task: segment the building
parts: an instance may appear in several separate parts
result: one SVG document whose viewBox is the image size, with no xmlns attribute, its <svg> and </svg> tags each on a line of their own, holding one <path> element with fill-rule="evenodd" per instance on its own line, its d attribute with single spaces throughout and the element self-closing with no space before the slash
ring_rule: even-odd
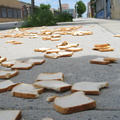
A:
<svg viewBox="0 0 120 120">
<path fill-rule="evenodd" d="M 61 6 L 63 10 L 66 9 L 70 9 L 69 6 L 69 4 L 65 3 L 66 4 L 61 4 Z"/>
<path fill-rule="evenodd" d="M 17 21 L 21 20 L 21 6 L 19 1 L 17 0 L 0 0 L 0 22 L 4 22 Z"/>
</svg>

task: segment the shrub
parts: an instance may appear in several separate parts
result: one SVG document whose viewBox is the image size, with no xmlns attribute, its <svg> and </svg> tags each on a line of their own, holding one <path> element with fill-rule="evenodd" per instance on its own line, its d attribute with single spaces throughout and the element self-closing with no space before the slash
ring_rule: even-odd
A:
<svg viewBox="0 0 120 120">
<path fill-rule="evenodd" d="M 73 21 L 73 19 L 72 15 L 66 12 L 64 12 L 56 16 L 56 21 L 59 22 L 69 22 Z"/>
</svg>

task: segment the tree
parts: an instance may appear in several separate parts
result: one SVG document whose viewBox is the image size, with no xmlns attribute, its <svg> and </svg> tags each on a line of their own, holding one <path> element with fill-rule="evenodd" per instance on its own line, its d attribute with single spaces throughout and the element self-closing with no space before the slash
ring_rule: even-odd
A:
<svg viewBox="0 0 120 120">
<path fill-rule="evenodd" d="M 50 10 L 51 6 L 50 4 L 46 5 L 44 4 L 40 4 L 40 9 L 43 10 Z"/>
<path fill-rule="evenodd" d="M 75 9 L 78 9 L 76 10 L 78 14 L 78 17 L 82 17 L 82 14 L 86 11 L 86 7 L 84 3 L 80 0 L 80 1 L 77 2 L 75 6 Z"/>
</svg>

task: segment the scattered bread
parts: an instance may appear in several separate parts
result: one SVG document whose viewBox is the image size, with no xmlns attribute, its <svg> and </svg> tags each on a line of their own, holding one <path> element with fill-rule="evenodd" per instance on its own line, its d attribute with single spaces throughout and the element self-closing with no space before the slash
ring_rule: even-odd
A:
<svg viewBox="0 0 120 120">
<path fill-rule="evenodd" d="M 28 59 L 30 60 L 26 61 L 27 62 L 37 65 L 43 64 L 45 61 L 44 59 Z"/>
<path fill-rule="evenodd" d="M 51 81 L 55 80 L 59 81 L 63 81 L 64 77 L 64 74 L 61 72 L 57 72 L 55 73 L 40 73 L 37 78 L 36 81 L 50 81 L 53 80 Z"/>
<path fill-rule="evenodd" d="M 51 41 L 60 41 L 60 38 L 51 38 Z"/>
<path fill-rule="evenodd" d="M 35 52 L 46 52 L 47 50 L 51 50 L 53 48 L 40 48 L 38 49 L 34 49 Z"/>
<path fill-rule="evenodd" d="M 115 62 L 119 60 L 116 58 L 111 58 L 107 57 L 109 58 L 104 58 L 104 62 L 105 61 Z"/>
<path fill-rule="evenodd" d="M 73 52 L 60 52 L 58 53 L 60 57 L 71 57 L 73 54 Z"/>
<path fill-rule="evenodd" d="M 60 49 L 50 49 L 52 50 L 48 50 L 47 49 L 46 54 L 52 53 L 56 53 L 60 52 Z"/>
<path fill-rule="evenodd" d="M 16 41 L 12 43 L 13 45 L 18 44 L 23 44 L 23 42 L 18 42 Z"/>
<path fill-rule="evenodd" d="M 79 46 L 79 44 L 67 44 L 71 47 L 75 47 Z"/>
<path fill-rule="evenodd" d="M 19 110 L 1 110 L 0 113 L 0 120 L 20 120 L 21 118 L 21 111 Z"/>
<path fill-rule="evenodd" d="M 58 46 L 58 49 L 64 50 L 71 47 L 72 46 L 66 45 L 64 46 Z"/>
<path fill-rule="evenodd" d="M 98 47 L 103 47 L 110 46 L 110 44 L 106 43 L 104 44 L 96 44 L 93 46 Z"/>
<path fill-rule="evenodd" d="M 52 80 L 54 81 L 50 80 L 52 81 L 48 80 L 50 81 L 40 81 L 33 83 L 33 86 L 37 88 L 41 88 L 42 87 L 48 89 L 50 89 L 61 92 L 64 91 L 70 90 L 72 85 L 69 84 L 62 81 L 58 81 Z"/>
<path fill-rule="evenodd" d="M 16 41 L 14 40 L 9 40 L 11 41 L 6 41 L 6 43 L 12 43 Z"/>
<path fill-rule="evenodd" d="M 82 48 L 68 48 L 64 50 L 66 51 L 73 52 L 82 51 L 84 49 Z"/>
<path fill-rule="evenodd" d="M 10 67 L 14 65 L 17 61 L 18 60 L 10 60 L 3 62 L 0 64 L 4 67 Z"/>
<path fill-rule="evenodd" d="M 12 70 L 0 70 L 0 79 L 12 78 L 13 77 L 17 75 L 18 75 L 18 70 L 10 71 Z"/>
<path fill-rule="evenodd" d="M 9 91 L 12 90 L 13 87 L 17 85 L 17 83 L 13 83 L 11 80 L 8 80 L 0 82 L 0 93 L 3 92 Z"/>
<path fill-rule="evenodd" d="M 28 84 L 22 83 L 20 84 L 19 84 L 13 88 L 11 92 L 12 94 L 12 96 L 26 98 L 32 98 L 30 99 L 34 98 L 38 98 L 40 96 L 38 95 L 44 92 L 44 88 L 35 88 L 32 84 Z"/>
<path fill-rule="evenodd" d="M 43 36 L 42 39 L 45 40 L 51 40 L 52 37 L 50 36 Z"/>
<path fill-rule="evenodd" d="M 120 37 L 120 34 L 116 34 L 118 35 L 114 35 L 114 37 Z"/>
<path fill-rule="evenodd" d="M 102 88 L 108 87 L 108 82 L 88 82 L 84 81 L 86 82 L 80 82 L 73 84 L 72 89 L 71 87 L 71 92 L 78 92 L 81 91 L 86 93 L 84 94 L 95 95 L 99 95 L 100 91 L 98 91 Z"/>
<path fill-rule="evenodd" d="M 44 57 L 54 59 L 56 59 L 60 57 L 58 53 L 50 53 L 48 54 L 44 54 Z"/>
<path fill-rule="evenodd" d="M 61 46 L 65 46 L 69 44 L 67 41 L 65 41 L 61 43 L 56 45 L 56 47 Z"/>
<path fill-rule="evenodd" d="M 59 97 L 55 95 L 54 96 L 50 96 L 46 98 L 46 101 L 49 102 L 53 102 L 56 97 Z"/>
<path fill-rule="evenodd" d="M 88 97 L 83 93 L 85 92 L 75 92 L 75 93 L 68 95 L 60 97 L 56 97 L 54 101 L 54 109 L 59 112 L 63 114 L 69 114 L 73 113 L 87 110 L 92 109 L 96 107 L 96 101 Z"/>
<path fill-rule="evenodd" d="M 99 49 L 100 52 L 103 52 L 114 51 L 114 48 L 110 48 L 106 49 Z"/>
<path fill-rule="evenodd" d="M 62 36 L 59 34 L 54 34 L 50 36 L 53 38 L 57 38 Z"/>
</svg>

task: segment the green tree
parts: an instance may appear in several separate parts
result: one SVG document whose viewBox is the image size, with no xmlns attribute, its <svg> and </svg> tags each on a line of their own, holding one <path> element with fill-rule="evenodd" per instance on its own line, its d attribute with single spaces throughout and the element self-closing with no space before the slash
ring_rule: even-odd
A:
<svg viewBox="0 0 120 120">
<path fill-rule="evenodd" d="M 82 14 L 86 11 L 86 7 L 84 3 L 80 0 L 80 1 L 77 2 L 75 6 L 75 9 L 77 9 L 78 17 L 82 17 Z"/>
<path fill-rule="evenodd" d="M 43 10 L 50 10 L 51 6 L 50 4 L 46 5 L 44 4 L 40 4 L 40 9 Z"/>
</svg>

